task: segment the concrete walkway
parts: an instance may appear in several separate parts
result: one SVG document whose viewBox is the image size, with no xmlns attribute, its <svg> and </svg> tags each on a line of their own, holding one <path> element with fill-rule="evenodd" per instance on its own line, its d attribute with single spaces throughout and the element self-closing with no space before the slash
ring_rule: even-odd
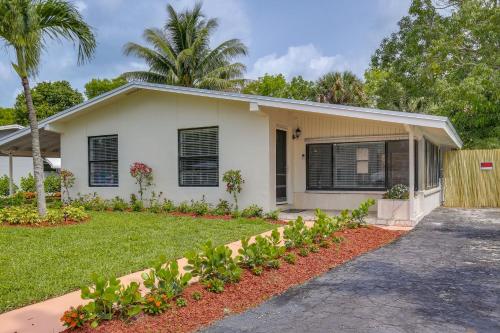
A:
<svg viewBox="0 0 500 333">
<path fill-rule="evenodd" d="M 500 210 L 464 210 L 439 208 L 429 215 L 409 234 L 388 246 L 362 256 L 305 284 L 291 289 L 256 308 L 239 315 L 231 316 L 207 328 L 205 332 L 378 332 L 500 332 Z"/>
</svg>

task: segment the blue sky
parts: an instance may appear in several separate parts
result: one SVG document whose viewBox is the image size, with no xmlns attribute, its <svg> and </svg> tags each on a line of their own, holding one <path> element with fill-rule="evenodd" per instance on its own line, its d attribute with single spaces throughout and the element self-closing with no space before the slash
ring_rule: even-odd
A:
<svg viewBox="0 0 500 333">
<path fill-rule="evenodd" d="M 333 70 L 351 70 L 361 77 L 368 66 L 370 57 L 383 38 L 396 30 L 399 19 L 407 12 L 411 0 L 219 0 L 205 0 L 202 5 L 208 17 L 218 17 L 220 26 L 214 36 L 214 44 L 230 38 L 241 38 L 248 46 L 251 54 L 239 60 L 247 65 L 247 78 L 256 78 L 266 73 L 282 73 L 289 77 L 301 75 L 308 79 L 315 79 L 323 73 Z M 41 71 L 33 83 L 44 81 L 66 80 L 83 93 L 83 85 L 93 77 L 107 78 L 116 76 L 125 71 L 145 68 L 139 59 L 122 55 L 122 46 L 129 41 L 141 42 L 141 34 L 146 27 L 162 27 L 166 18 L 166 4 L 170 2 L 177 10 L 192 6 L 195 0 L 79 0 L 74 1 L 88 23 L 95 28 L 98 44 L 95 55 L 91 62 L 81 66 L 76 66 L 76 52 L 71 43 L 52 43 L 43 55 Z M 12 56 L 1 44 L 0 49 L 0 106 L 11 106 L 21 89 L 19 80 L 10 65 Z"/>
</svg>

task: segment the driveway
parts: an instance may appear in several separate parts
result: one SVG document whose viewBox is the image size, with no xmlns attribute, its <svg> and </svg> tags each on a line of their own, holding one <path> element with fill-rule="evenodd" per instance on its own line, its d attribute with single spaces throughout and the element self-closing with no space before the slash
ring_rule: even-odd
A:
<svg viewBox="0 0 500 333">
<path fill-rule="evenodd" d="M 251 310 L 238 315 L 230 316 L 208 328 L 204 332 L 420 332 L 500 332 L 500 210 L 472 210 L 439 208 L 426 217 L 408 235 L 385 247 L 360 257 L 300 286 L 295 287 Z"/>
</svg>

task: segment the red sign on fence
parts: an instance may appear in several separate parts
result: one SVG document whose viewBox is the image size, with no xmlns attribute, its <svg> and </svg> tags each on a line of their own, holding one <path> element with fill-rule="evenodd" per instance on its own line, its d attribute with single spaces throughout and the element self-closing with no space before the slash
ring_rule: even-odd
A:
<svg viewBox="0 0 500 333">
<path fill-rule="evenodd" d="M 493 168 L 493 162 L 481 162 L 480 165 L 480 169 L 483 170 L 492 170 Z"/>
</svg>

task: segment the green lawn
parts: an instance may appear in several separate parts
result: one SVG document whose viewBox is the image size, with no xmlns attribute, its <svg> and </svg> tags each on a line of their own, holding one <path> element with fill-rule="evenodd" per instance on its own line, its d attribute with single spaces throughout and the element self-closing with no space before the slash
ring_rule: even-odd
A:
<svg viewBox="0 0 500 333">
<path fill-rule="evenodd" d="M 120 276 L 146 268 L 162 253 L 170 259 L 183 257 L 186 251 L 198 247 L 207 240 L 212 240 L 217 244 L 222 244 L 272 229 L 272 225 L 264 221 L 240 219 L 228 221 L 173 217 L 147 213 L 127 213 L 104 212 L 92 213 L 90 221 L 77 225 L 44 228 L 0 227 L 0 313 L 69 292 L 89 283 L 90 273 L 95 272 L 101 274 Z"/>
</svg>

